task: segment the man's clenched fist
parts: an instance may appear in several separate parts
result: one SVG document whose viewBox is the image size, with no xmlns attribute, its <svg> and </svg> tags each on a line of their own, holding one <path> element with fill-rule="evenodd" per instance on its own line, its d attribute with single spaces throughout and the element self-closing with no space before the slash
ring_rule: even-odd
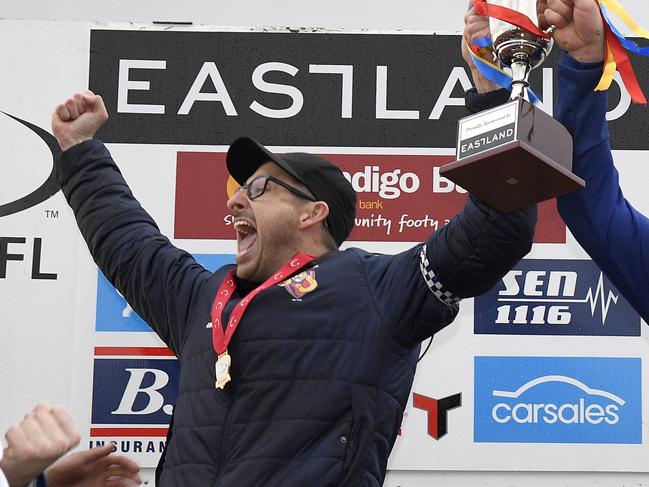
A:
<svg viewBox="0 0 649 487">
<path fill-rule="evenodd" d="M 99 128 L 108 118 L 108 114 L 101 96 L 87 90 L 81 93 L 77 93 L 56 108 L 52 116 L 52 127 L 54 135 L 63 151 L 84 141 L 92 139 Z"/>
<path fill-rule="evenodd" d="M 540 12 L 539 19 L 543 28 L 553 24 L 557 28 L 553 34 L 553 38 L 560 48 L 567 52 L 575 59 L 582 62 L 599 62 L 603 60 L 605 49 L 605 35 L 603 23 L 598 5 L 595 0 L 541 0 L 538 4 Z"/>
</svg>

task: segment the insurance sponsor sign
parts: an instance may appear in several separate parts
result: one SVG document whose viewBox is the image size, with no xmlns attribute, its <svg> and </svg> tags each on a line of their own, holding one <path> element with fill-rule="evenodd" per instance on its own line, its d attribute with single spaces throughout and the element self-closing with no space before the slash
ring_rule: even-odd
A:
<svg viewBox="0 0 649 487">
<path fill-rule="evenodd" d="M 95 347 L 94 356 L 91 423 L 89 435 L 91 447 L 111 442 L 115 444 L 116 451 L 133 456 L 146 466 L 154 466 L 165 447 L 167 433 L 178 391 L 179 371 L 179 364 L 169 349 L 162 347 Z"/>
</svg>

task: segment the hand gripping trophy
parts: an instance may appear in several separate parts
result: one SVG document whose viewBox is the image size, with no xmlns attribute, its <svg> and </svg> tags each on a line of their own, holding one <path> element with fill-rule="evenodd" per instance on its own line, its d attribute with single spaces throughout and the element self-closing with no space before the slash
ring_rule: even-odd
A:
<svg viewBox="0 0 649 487">
<path fill-rule="evenodd" d="M 458 124 L 457 161 L 441 167 L 441 174 L 450 179 L 502 212 L 512 211 L 529 205 L 583 188 L 584 181 L 572 173 L 572 138 L 564 126 L 533 104 L 538 101 L 529 88 L 528 78 L 531 70 L 543 64 L 552 47 L 552 26 L 543 32 L 538 25 L 537 0 L 487 0 L 482 0 L 473 3 L 482 8 L 481 14 L 490 16 L 491 39 L 481 39 L 482 52 L 493 55 L 492 68 L 496 76 L 504 77 L 511 88 L 510 101 L 504 105 L 461 119 Z"/>
<path fill-rule="evenodd" d="M 493 45 L 495 52 L 495 60 L 499 60 L 500 64 L 511 69 L 512 75 L 511 85 L 512 89 L 511 99 L 523 98 L 529 102 L 528 79 L 531 70 L 539 66 L 543 63 L 553 47 L 553 42 L 551 38 L 539 37 L 507 22 L 494 18 L 490 18 L 490 28 L 494 40 Z M 501 2 L 490 0 L 494 3 L 498 3 L 526 16 L 536 26 L 537 22 L 537 0 L 501 0 Z M 554 29 L 553 25 L 542 33 L 549 36 Z"/>
</svg>

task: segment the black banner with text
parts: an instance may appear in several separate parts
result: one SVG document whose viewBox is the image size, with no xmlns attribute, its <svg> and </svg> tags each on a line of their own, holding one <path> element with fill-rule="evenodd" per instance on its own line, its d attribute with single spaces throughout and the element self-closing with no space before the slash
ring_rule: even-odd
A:
<svg viewBox="0 0 649 487">
<path fill-rule="evenodd" d="M 98 135 L 106 142 L 215 145 L 226 145 L 244 133 L 267 144 L 293 146 L 407 147 L 456 147 L 456 121 L 467 114 L 462 102 L 464 89 L 469 87 L 470 74 L 460 55 L 460 36 L 345 33 L 235 32 L 187 32 L 94 30 L 91 34 L 90 88 L 104 97 L 111 117 Z M 613 146 L 619 149 L 646 149 L 649 145 L 649 114 L 644 107 L 629 106 L 615 82 L 610 97 L 613 120 L 610 124 Z M 555 66 L 561 54 L 556 48 L 548 63 L 532 72 L 532 85 L 541 99 L 557 97 Z M 637 57 L 634 62 L 641 85 L 649 92 L 649 63 Z"/>
</svg>

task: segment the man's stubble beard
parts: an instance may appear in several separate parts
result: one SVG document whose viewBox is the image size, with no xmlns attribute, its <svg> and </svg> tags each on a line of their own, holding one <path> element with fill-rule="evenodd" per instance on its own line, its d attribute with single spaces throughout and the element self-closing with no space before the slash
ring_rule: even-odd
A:
<svg viewBox="0 0 649 487">
<path fill-rule="evenodd" d="M 255 269 L 251 269 L 251 273 L 254 281 L 263 282 L 274 274 L 292 257 L 301 250 L 297 237 L 297 231 L 293 223 L 280 219 L 277 223 L 273 223 L 273 228 L 264 233 L 264 239 L 258 233 L 258 253 L 256 257 L 256 262 Z"/>
</svg>

